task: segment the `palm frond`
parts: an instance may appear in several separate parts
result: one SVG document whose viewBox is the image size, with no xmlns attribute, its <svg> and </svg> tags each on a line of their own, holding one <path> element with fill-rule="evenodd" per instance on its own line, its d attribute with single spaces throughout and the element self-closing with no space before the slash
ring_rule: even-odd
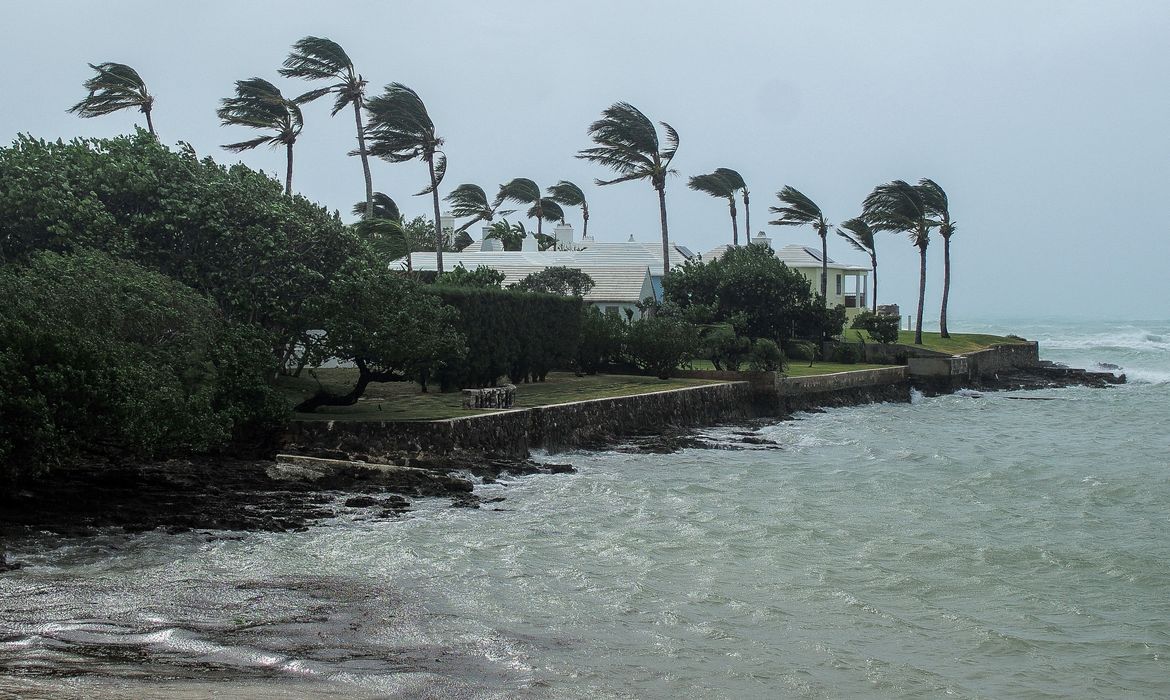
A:
<svg viewBox="0 0 1170 700">
<path fill-rule="evenodd" d="M 693 176 L 689 179 L 688 187 L 693 190 L 705 193 L 713 197 L 724 198 L 733 197 L 735 189 L 729 182 L 719 175 L 714 173 Z"/>
<path fill-rule="evenodd" d="M 260 77 L 236 82 L 236 96 L 222 100 L 217 113 L 222 125 L 234 125 L 260 129 L 269 129 L 276 133 L 272 136 L 223 146 L 232 151 L 244 150 L 269 141 L 293 144 L 303 127 L 303 118 L 300 108 L 295 102 L 284 97 L 275 85 Z"/>
<path fill-rule="evenodd" d="M 575 184 L 569 181 L 563 180 L 546 189 L 548 193 L 553 200 L 559 204 L 567 206 L 580 206 L 585 203 L 586 199 L 583 190 Z"/>
<path fill-rule="evenodd" d="M 98 64 L 88 64 L 90 68 L 96 71 L 96 75 L 85 81 L 82 86 L 90 92 L 85 98 L 67 110 L 84 118 L 91 118 L 134 107 L 145 113 L 150 111 L 154 100 L 148 91 L 140 75 L 130 66 L 118 63 L 105 62 Z"/>
<path fill-rule="evenodd" d="M 343 48 L 335 42 L 323 37 L 306 36 L 294 43 L 292 50 L 278 71 L 285 78 L 301 78 L 309 80 L 338 79 L 344 80 L 353 73 L 353 64 Z"/>
<path fill-rule="evenodd" d="M 679 143 L 679 136 L 676 130 L 669 124 L 665 122 L 659 122 L 663 127 L 667 135 L 666 142 L 666 149 L 661 152 L 660 156 L 664 162 L 663 167 L 667 166 L 676 154 Z"/>
<path fill-rule="evenodd" d="M 862 253 L 872 254 L 875 249 L 874 231 L 862 218 L 858 217 L 844 222 L 836 229 L 836 233 L 847 241 L 854 248 Z"/>
<path fill-rule="evenodd" d="M 279 142 L 275 136 L 261 136 L 246 141 L 222 145 L 221 147 L 226 150 L 237 153 L 255 148 L 261 145 L 267 144 L 275 147 Z"/>
<path fill-rule="evenodd" d="M 542 198 L 539 202 L 539 209 L 537 204 L 533 204 L 526 213 L 529 218 L 541 218 L 546 221 L 560 221 L 564 219 L 564 212 L 560 205 L 550 198 Z"/>
<path fill-rule="evenodd" d="M 727 168 L 717 168 L 713 173 L 721 177 L 730 184 L 733 190 L 741 190 L 746 189 L 746 183 L 741 175 L 737 171 Z"/>
<path fill-rule="evenodd" d="M 520 204 L 536 204 L 542 197 L 540 188 L 533 180 L 525 178 L 515 178 L 510 181 L 501 185 L 495 200 L 497 205 L 506 201 L 510 201 Z"/>
<path fill-rule="evenodd" d="M 938 224 L 929 218 L 929 212 L 920 189 L 902 180 L 895 180 L 876 187 L 864 200 L 862 218 L 876 231 L 904 232 L 909 234 L 913 243 L 924 248 L 929 240 L 929 229 Z"/>
<path fill-rule="evenodd" d="M 487 198 L 485 191 L 477 185 L 464 183 L 458 186 L 443 199 L 451 204 L 450 211 L 457 219 L 470 216 L 475 217 L 491 218 L 494 213 L 494 208 Z"/>
<path fill-rule="evenodd" d="M 401 221 L 402 217 L 399 207 L 393 199 L 387 195 L 381 192 L 374 192 L 372 198 L 373 208 L 372 219 L 389 219 Z M 366 211 L 366 201 L 363 200 L 354 204 L 351 212 L 356 216 L 364 216 Z"/>
<path fill-rule="evenodd" d="M 426 156 L 435 152 L 443 142 L 436 135 L 434 125 L 420 97 L 411 89 L 399 83 L 390 83 L 382 94 L 368 100 L 366 104 L 370 117 L 366 132 L 369 153 L 392 162 L 403 162 Z"/>
<path fill-rule="evenodd" d="M 805 195 L 791 186 L 785 186 L 781 191 L 777 193 L 777 197 L 784 206 L 769 206 L 769 213 L 778 214 L 779 218 L 770 222 L 771 225 L 788 226 L 805 225 L 824 226 L 824 217 L 818 205 Z"/>
<path fill-rule="evenodd" d="M 957 230 L 957 225 L 950 219 L 949 206 L 949 201 L 945 190 L 931 179 L 925 178 L 919 180 L 917 188 L 921 195 L 927 210 L 936 220 L 941 237 L 948 238 Z"/>
<path fill-rule="evenodd" d="M 442 182 L 445 176 L 447 167 L 447 160 L 445 154 L 440 152 L 435 156 L 434 167 L 435 176 L 433 184 L 414 194 L 414 196 L 420 196 L 434 192 Z"/>
</svg>

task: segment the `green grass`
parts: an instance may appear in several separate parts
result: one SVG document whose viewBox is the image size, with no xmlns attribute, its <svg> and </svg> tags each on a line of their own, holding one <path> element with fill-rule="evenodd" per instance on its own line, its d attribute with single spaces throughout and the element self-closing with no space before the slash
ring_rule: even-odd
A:
<svg viewBox="0 0 1170 700">
<path fill-rule="evenodd" d="M 464 409 L 460 392 L 440 393 L 435 386 L 426 394 L 421 393 L 419 385 L 412 382 L 370 383 L 364 397 L 352 406 L 322 407 L 312 414 L 296 414 L 293 419 L 310 420 L 393 421 L 410 420 L 432 420 L 482 414 L 492 410 Z M 593 399 L 616 397 L 716 383 L 708 380 L 684 379 L 660 380 L 654 377 L 619 375 L 598 375 L 578 377 L 571 373 L 552 372 L 545 382 L 518 385 L 516 406 L 522 408 Z M 335 368 L 303 372 L 300 378 L 284 377 L 278 378 L 278 387 L 293 406 L 317 391 L 318 382 L 338 392 L 344 392 L 353 386 L 357 373 L 355 369 Z"/>
<path fill-rule="evenodd" d="M 914 332 L 910 330 L 900 330 L 897 343 L 903 345 L 922 348 L 950 354 L 961 354 L 985 349 L 994 345 L 1021 343 L 1026 341 L 1016 338 L 986 334 L 974 334 L 952 333 L 950 338 L 944 339 L 936 332 L 923 332 L 923 344 L 919 346 L 914 344 Z M 866 343 L 874 341 L 867 332 L 854 329 L 846 329 L 844 339 L 850 342 L 857 342 L 859 333 Z"/>
<path fill-rule="evenodd" d="M 852 371 L 879 369 L 890 367 L 895 365 L 885 365 L 860 363 L 848 364 L 816 361 L 810 366 L 808 361 L 791 361 L 785 373 L 789 377 L 801 377 Z"/>
</svg>

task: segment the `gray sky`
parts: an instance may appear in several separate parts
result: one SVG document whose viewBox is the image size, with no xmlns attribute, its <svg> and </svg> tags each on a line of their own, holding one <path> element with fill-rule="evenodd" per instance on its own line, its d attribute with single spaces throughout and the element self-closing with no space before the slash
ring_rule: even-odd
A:
<svg viewBox="0 0 1170 700">
<path fill-rule="evenodd" d="M 433 1 L 364 3 L 230 2 L 6 2 L 0 56 L 12 69 L 1 78 L 0 137 L 7 143 L 20 131 L 47 138 L 122 134 L 142 119 L 136 112 L 83 120 L 64 111 L 83 96 L 88 62 L 115 61 L 135 66 L 156 96 L 155 123 L 163 142 L 189 141 L 199 153 L 283 174 L 283 153 L 264 148 L 235 157 L 218 146 L 250 136 L 245 129 L 219 127 L 214 111 L 238 78 L 266 77 L 294 96 L 310 85 L 275 73 L 293 41 L 312 33 L 342 44 L 375 91 L 395 80 L 418 91 L 445 141 L 450 166 L 442 193 L 469 181 L 493 194 L 499 183 L 523 175 L 545 186 L 566 178 L 584 187 L 590 200 L 591 231 L 604 240 L 657 240 L 657 201 L 649 183 L 592 186 L 609 172 L 572 156 L 588 143 L 585 127 L 607 106 L 622 99 L 679 130 L 681 144 L 666 194 L 672 239 L 701 252 L 731 239 L 726 204 L 686 188 L 686 178 L 721 166 L 740 170 L 753 192 L 752 229 L 765 229 L 776 243 L 819 244 L 811 229 L 767 227 L 767 207 L 786 183 L 815 199 L 833 224 L 860 214 L 860 202 L 873 186 L 892 179 L 933 178 L 947 190 L 959 229 L 953 241 L 952 318 L 996 317 L 1045 315 L 1161 320 L 1170 316 L 1170 233 L 1164 211 L 1170 186 L 1170 2 L 973 2 L 905 1 L 807 2 Z M 325 99 L 305 107 L 306 126 L 296 148 L 295 190 L 344 214 L 364 196 L 360 162 L 344 154 L 355 146 L 352 116 L 330 119 Z M 900 302 L 906 314 L 916 303 L 918 256 L 906 238 L 887 233 L 879 239 L 880 302 Z M 408 215 L 430 213 L 429 199 L 409 196 L 426 184 L 425 164 L 373 162 L 375 188 L 393 196 Z M 936 319 L 942 268 L 941 239 L 930 245 L 927 317 Z M 865 260 L 833 235 L 829 255 L 853 263 Z M 581 230 L 576 210 L 568 218 Z"/>
</svg>

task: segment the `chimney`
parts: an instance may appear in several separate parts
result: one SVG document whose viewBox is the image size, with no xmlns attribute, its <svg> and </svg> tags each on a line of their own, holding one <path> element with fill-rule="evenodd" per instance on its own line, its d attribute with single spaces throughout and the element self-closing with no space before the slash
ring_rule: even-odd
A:
<svg viewBox="0 0 1170 700">
<path fill-rule="evenodd" d="M 523 252 L 538 252 L 538 244 L 534 234 L 527 235 L 523 238 L 521 250 Z"/>
<path fill-rule="evenodd" d="M 763 231 L 759 231 L 756 235 L 751 241 L 752 244 L 761 245 L 765 245 L 772 249 L 772 240 L 768 237 L 767 237 Z"/>
<path fill-rule="evenodd" d="M 492 251 L 502 251 L 502 243 L 499 239 L 493 238 L 489 238 L 490 226 L 485 225 L 482 227 L 481 238 L 481 245 L 480 250 L 485 252 Z"/>
<path fill-rule="evenodd" d="M 554 228 L 554 237 L 556 241 L 555 249 L 561 251 L 575 250 L 574 241 L 574 231 L 570 224 L 563 222 Z"/>
<path fill-rule="evenodd" d="M 631 233 L 629 236 L 628 241 L 632 243 L 636 241 L 635 240 L 634 234 Z"/>
<path fill-rule="evenodd" d="M 449 212 L 445 212 L 440 217 L 440 221 L 441 229 L 445 238 L 450 241 L 454 239 L 455 221 L 455 217 Z"/>
</svg>

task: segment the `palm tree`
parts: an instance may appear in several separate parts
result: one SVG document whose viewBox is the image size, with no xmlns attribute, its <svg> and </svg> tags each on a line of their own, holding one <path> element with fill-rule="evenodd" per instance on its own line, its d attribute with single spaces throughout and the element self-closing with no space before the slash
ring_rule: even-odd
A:
<svg viewBox="0 0 1170 700">
<path fill-rule="evenodd" d="M 499 203 L 493 203 L 488 201 L 485 191 L 477 185 L 464 183 L 455 188 L 444 200 L 451 204 L 450 212 L 455 218 L 473 217 L 455 230 L 455 234 L 464 232 L 471 226 L 480 221 L 492 222 L 496 214 L 503 216 L 513 213 L 514 210 L 498 211 Z"/>
<path fill-rule="evenodd" d="M 738 191 L 742 192 L 742 199 L 744 207 L 745 225 L 745 242 L 750 244 L 751 240 L 750 213 L 749 204 L 749 193 L 746 183 L 742 177 L 737 171 L 726 168 L 717 168 L 714 173 L 721 177 L 731 185 L 733 192 Z M 737 241 L 733 244 L 738 245 Z"/>
<path fill-rule="evenodd" d="M 391 219 L 401 222 L 402 216 L 399 207 L 393 199 L 384 193 L 378 192 L 374 192 L 370 201 L 373 205 L 373 209 L 371 218 L 384 219 Z M 367 211 L 367 199 L 354 204 L 351 210 L 353 215 L 361 216 Z"/>
<path fill-rule="evenodd" d="M 865 198 L 863 206 L 863 217 L 875 231 L 891 231 L 908 233 L 913 244 L 920 250 L 920 277 L 915 344 L 922 344 L 922 324 L 926 282 L 926 258 L 930 229 L 938 224 L 929 218 L 930 213 L 926 205 L 922 190 L 902 180 L 895 180 L 877 187 Z"/>
<path fill-rule="evenodd" d="M 362 222 L 365 228 L 359 227 L 359 232 L 365 234 L 370 238 L 377 236 L 387 240 L 396 241 L 401 237 L 401 247 L 387 248 L 383 251 L 393 258 L 406 256 L 407 272 L 412 271 L 412 242 L 405 230 L 405 223 L 398 205 L 392 198 L 381 192 L 374 192 L 371 200 L 364 200 L 354 204 L 351 211 L 354 215 L 363 217 Z M 371 216 L 365 214 L 369 203 L 373 205 Z M 364 225 L 365 221 L 377 225 Z"/>
<path fill-rule="evenodd" d="M 570 181 L 563 180 L 548 188 L 548 193 L 551 199 L 558 204 L 566 206 L 580 206 L 582 211 L 583 225 L 582 238 L 587 238 L 588 234 L 589 208 L 583 190 Z"/>
<path fill-rule="evenodd" d="M 736 189 L 724 178 L 716 173 L 711 173 L 691 177 L 688 184 L 691 189 L 702 192 L 714 197 L 727 199 L 729 206 L 733 230 L 733 245 L 738 246 L 738 239 L 737 216 L 735 198 Z"/>
<path fill-rule="evenodd" d="M 563 220 L 563 211 L 552 198 L 542 196 L 540 187 L 532 180 L 525 178 L 516 178 L 501 185 L 493 206 L 499 206 L 505 201 L 531 205 L 526 213 L 528 217 L 536 219 L 537 224 L 536 236 L 542 236 L 542 224 L 543 220 L 554 221 Z"/>
<path fill-rule="evenodd" d="M 643 113 L 628 103 L 619 102 L 606 109 L 601 118 L 590 125 L 588 132 L 597 146 L 581 150 L 576 157 L 606 166 L 617 173 L 618 177 L 609 181 L 597 179 L 596 183 L 601 186 L 636 180 L 648 180 L 658 194 L 663 254 L 663 275 L 668 274 L 670 265 L 668 228 L 665 195 L 666 176 L 674 171 L 669 168 L 679 144 L 679 136 L 675 129 L 665 122 L 659 122 L 665 131 L 665 148 L 661 147 L 655 126 Z"/>
<path fill-rule="evenodd" d="M 948 198 L 944 190 L 932 180 L 923 177 L 918 184 L 918 189 L 922 194 L 929 213 L 936 219 L 939 235 L 944 239 L 944 280 L 940 319 L 940 336 L 944 338 L 950 338 L 947 326 L 947 311 L 951 273 L 949 248 L 951 236 L 955 233 L 958 225 L 950 219 Z"/>
<path fill-rule="evenodd" d="M 869 255 L 873 272 L 873 288 L 872 309 L 875 314 L 877 310 L 877 261 L 874 232 L 871 227 L 860 217 L 847 220 L 836 229 L 836 233 L 846 240 L 855 249 Z"/>
<path fill-rule="evenodd" d="M 98 73 L 83 83 L 83 87 L 89 91 L 88 96 L 66 111 L 88 118 L 109 114 L 123 109 L 136 108 L 144 114 L 147 122 L 148 132 L 157 138 L 153 125 L 151 114 L 154 98 L 148 91 L 143 80 L 133 68 L 124 64 L 109 62 L 87 65 Z"/>
<path fill-rule="evenodd" d="M 335 115 L 348 106 L 352 105 L 355 117 L 358 145 L 357 153 L 361 158 L 366 190 L 365 218 L 372 216 L 374 211 L 372 181 L 365 144 L 364 128 L 361 111 L 367 82 L 355 70 L 352 62 L 341 46 L 326 38 L 307 36 L 294 44 L 291 52 L 278 72 L 284 77 L 300 78 L 308 80 L 331 80 L 333 84 L 304 93 L 295 100 L 298 104 L 304 104 L 330 93 L 336 94 L 331 116 Z"/>
<path fill-rule="evenodd" d="M 276 86 L 264 79 L 256 77 L 236 82 L 236 96 L 223 99 L 217 113 L 222 125 L 237 125 L 260 129 L 270 129 L 272 133 L 241 142 L 223 145 L 224 149 L 238 153 L 265 144 L 275 147 L 279 144 L 285 144 L 287 159 L 285 189 L 286 195 L 291 195 L 293 164 L 293 146 L 303 127 L 302 112 L 295 102 L 284 97 Z"/>
<path fill-rule="evenodd" d="M 433 200 L 437 273 L 443 274 L 443 235 L 439 205 L 438 187 L 444 177 L 447 163 L 445 155 L 440 149 L 444 141 L 437 136 L 434 125 L 423 102 L 413 90 L 399 83 L 388 84 L 382 95 L 369 99 L 366 106 L 370 116 L 370 123 L 366 129 L 369 153 L 391 162 L 404 162 L 420 158 L 427 163 L 431 184 L 416 195 L 431 194 Z"/>
<path fill-rule="evenodd" d="M 827 234 L 829 227 L 819 206 L 801 192 L 790 186 L 786 186 L 776 195 L 784 207 L 769 206 L 770 213 L 781 215 L 779 219 L 769 222 L 771 225 L 788 226 L 811 225 L 819 236 L 822 243 L 821 259 L 822 269 L 820 288 L 823 303 L 827 308 Z"/>
</svg>

